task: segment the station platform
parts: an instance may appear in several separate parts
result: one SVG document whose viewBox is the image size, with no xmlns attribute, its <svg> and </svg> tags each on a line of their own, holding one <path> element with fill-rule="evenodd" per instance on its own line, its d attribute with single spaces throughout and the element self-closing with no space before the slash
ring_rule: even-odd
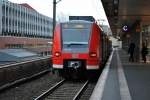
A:
<svg viewBox="0 0 150 100">
<path fill-rule="evenodd" d="M 90 100 L 150 100 L 150 63 L 145 63 L 129 62 L 127 53 L 121 49 L 114 49 L 111 56 L 110 57 L 99 79 L 92 94 L 90 98 Z"/>
</svg>

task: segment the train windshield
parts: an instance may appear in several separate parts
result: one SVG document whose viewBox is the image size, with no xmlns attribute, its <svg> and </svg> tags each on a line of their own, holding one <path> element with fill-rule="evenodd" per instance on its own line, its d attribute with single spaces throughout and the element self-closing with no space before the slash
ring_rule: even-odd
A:
<svg viewBox="0 0 150 100">
<path fill-rule="evenodd" d="M 88 52 L 89 44 L 91 29 L 91 25 L 90 23 L 86 24 L 88 23 L 83 23 L 77 24 L 79 23 L 68 23 L 70 24 L 66 23 L 68 24 L 62 24 L 62 48 L 64 52 L 73 52 L 75 53 L 80 52 L 85 53 L 83 52 Z"/>
</svg>

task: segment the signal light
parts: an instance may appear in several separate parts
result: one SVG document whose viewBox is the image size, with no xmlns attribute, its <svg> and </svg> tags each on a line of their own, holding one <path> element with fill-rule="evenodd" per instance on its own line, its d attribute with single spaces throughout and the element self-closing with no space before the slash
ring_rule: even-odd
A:
<svg viewBox="0 0 150 100">
<path fill-rule="evenodd" d="M 56 52 L 55 55 L 57 57 L 61 56 L 60 55 L 60 52 Z"/>
<path fill-rule="evenodd" d="M 89 53 L 90 57 L 96 57 L 98 55 L 96 53 L 92 52 Z"/>
</svg>

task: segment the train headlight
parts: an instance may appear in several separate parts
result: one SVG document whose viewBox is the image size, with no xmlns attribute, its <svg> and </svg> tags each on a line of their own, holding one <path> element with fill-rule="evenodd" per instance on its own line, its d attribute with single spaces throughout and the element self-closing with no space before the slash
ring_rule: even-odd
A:
<svg viewBox="0 0 150 100">
<path fill-rule="evenodd" d="M 92 52 L 89 53 L 90 57 L 96 57 L 98 55 L 96 53 Z"/>
<path fill-rule="evenodd" d="M 56 52 L 55 55 L 57 57 L 61 56 L 60 55 L 60 52 Z"/>
</svg>

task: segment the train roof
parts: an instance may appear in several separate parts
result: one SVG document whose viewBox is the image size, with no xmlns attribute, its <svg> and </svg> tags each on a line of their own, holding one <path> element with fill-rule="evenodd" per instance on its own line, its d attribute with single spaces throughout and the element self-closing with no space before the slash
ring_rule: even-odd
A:
<svg viewBox="0 0 150 100">
<path fill-rule="evenodd" d="M 66 22 L 61 22 L 64 23 L 87 23 L 91 24 L 94 23 L 94 22 L 82 20 L 73 20 Z"/>
<path fill-rule="evenodd" d="M 93 16 L 69 16 L 69 20 L 83 20 L 93 22 L 95 22 L 95 20 Z"/>
</svg>

